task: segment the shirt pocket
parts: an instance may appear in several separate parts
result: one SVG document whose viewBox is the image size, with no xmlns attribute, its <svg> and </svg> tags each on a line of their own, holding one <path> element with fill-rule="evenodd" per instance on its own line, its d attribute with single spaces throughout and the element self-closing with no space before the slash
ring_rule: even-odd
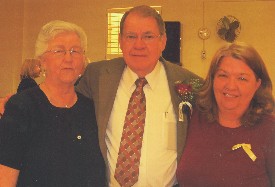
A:
<svg viewBox="0 0 275 187">
<path fill-rule="evenodd" d="M 168 108 L 168 110 L 164 113 L 163 118 L 164 123 L 162 124 L 164 125 L 163 132 L 163 139 L 164 147 L 168 150 L 172 150 L 176 151 L 177 149 L 177 131 L 176 124 L 177 126 L 176 116 L 172 106 L 171 104 Z"/>
</svg>

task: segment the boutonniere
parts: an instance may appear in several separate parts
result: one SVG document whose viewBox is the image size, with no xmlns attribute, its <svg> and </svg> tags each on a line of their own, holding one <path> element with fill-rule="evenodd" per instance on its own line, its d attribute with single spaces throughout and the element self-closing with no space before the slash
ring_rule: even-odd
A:
<svg viewBox="0 0 275 187">
<path fill-rule="evenodd" d="M 192 105 L 194 104 L 195 96 L 195 95 L 201 87 L 202 85 L 199 79 L 191 79 L 188 84 L 181 81 L 176 81 L 175 84 L 175 89 L 178 95 L 182 101 L 179 105 L 179 121 L 184 121 L 184 115 L 185 113 L 189 120 L 190 119 L 193 109 Z"/>
<path fill-rule="evenodd" d="M 255 161 L 257 157 L 256 156 L 252 151 L 251 148 L 251 144 L 247 144 L 243 143 L 241 144 L 237 144 L 232 147 L 232 150 L 237 150 L 235 149 L 243 148 L 243 149 L 253 162 L 254 161 Z"/>
</svg>

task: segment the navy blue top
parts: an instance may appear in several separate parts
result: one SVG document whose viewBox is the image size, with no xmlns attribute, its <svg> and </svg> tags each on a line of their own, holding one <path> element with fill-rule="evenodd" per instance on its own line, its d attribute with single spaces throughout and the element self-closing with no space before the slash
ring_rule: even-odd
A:
<svg viewBox="0 0 275 187">
<path fill-rule="evenodd" d="M 15 95 L 10 98 L 6 105 L 5 113 L 0 123 L 0 163 L 9 167 L 20 170 L 17 186 L 25 186 L 70 187 L 89 187 L 94 186 L 99 187 L 105 185 L 105 167 L 103 158 L 101 154 L 98 142 L 98 134 L 94 108 L 91 100 L 90 100 L 77 92 L 78 99 L 75 105 L 70 108 L 59 108 L 51 105 L 46 96 L 38 86 Z"/>
<path fill-rule="evenodd" d="M 30 78 L 23 78 L 19 84 L 17 89 L 17 93 L 19 93 L 23 91 L 24 90 L 38 86 L 38 85 L 34 79 Z"/>
</svg>

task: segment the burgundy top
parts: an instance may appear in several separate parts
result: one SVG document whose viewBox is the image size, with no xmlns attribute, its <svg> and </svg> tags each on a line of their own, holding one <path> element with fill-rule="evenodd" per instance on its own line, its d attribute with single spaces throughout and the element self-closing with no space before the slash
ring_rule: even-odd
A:
<svg viewBox="0 0 275 187">
<path fill-rule="evenodd" d="M 205 119 L 199 117 L 198 113 L 196 111 L 192 117 L 188 131 L 186 146 L 178 166 L 177 173 L 177 179 L 180 185 L 186 187 L 218 187 L 232 186 L 237 187 L 241 186 L 250 187 L 258 187 L 275 186 L 275 118 L 267 115 L 261 123 L 251 127 L 247 127 L 241 126 L 237 128 L 230 128 L 224 127 L 217 123 L 207 123 Z M 237 144 L 241 144 L 243 143 L 251 145 L 251 150 L 257 157 L 255 161 L 251 159 L 242 147 L 232 151 L 232 147 Z"/>
</svg>

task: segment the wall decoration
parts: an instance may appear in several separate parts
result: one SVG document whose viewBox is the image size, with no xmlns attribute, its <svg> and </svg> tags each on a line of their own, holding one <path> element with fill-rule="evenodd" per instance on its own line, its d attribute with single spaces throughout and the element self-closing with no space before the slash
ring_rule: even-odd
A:
<svg viewBox="0 0 275 187">
<path fill-rule="evenodd" d="M 206 19 L 204 18 L 205 10 L 204 12 L 205 7 L 204 9 L 205 5 L 203 0 L 203 10 L 202 14 L 203 18 L 202 16 L 203 25 L 202 27 L 198 29 L 198 34 L 199 38 L 203 40 L 203 48 L 201 52 L 201 59 L 204 60 L 206 59 L 205 41 L 206 40 L 209 38 L 211 33 L 209 29 L 206 27 L 205 26 L 204 20 Z"/>
<path fill-rule="evenodd" d="M 205 27 L 201 27 L 198 31 L 198 35 L 201 39 L 205 40 L 209 38 L 211 33 L 209 29 Z"/>
<path fill-rule="evenodd" d="M 203 41 L 203 48 L 201 52 L 201 59 L 204 59 L 202 60 L 206 59 L 205 43 L 205 39 L 206 41 L 210 36 L 211 33 L 209 29 L 205 27 L 201 27 L 198 31 L 198 35 L 200 39 L 201 38 Z"/>
<path fill-rule="evenodd" d="M 218 36 L 222 39 L 228 42 L 234 42 L 239 35 L 241 30 L 241 25 L 239 20 L 233 16 L 232 15 L 228 15 L 223 17 L 218 21 L 216 29 L 217 31 Z"/>
</svg>

